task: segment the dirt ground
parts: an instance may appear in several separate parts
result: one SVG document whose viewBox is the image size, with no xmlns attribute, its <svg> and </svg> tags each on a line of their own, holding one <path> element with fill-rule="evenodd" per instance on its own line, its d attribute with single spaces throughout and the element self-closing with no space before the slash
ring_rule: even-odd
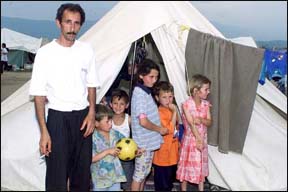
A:
<svg viewBox="0 0 288 192">
<path fill-rule="evenodd" d="M 1 102 L 3 101 L 9 96 L 13 93 L 28 81 L 32 78 L 31 77 L 32 72 L 30 71 L 19 71 L 15 72 L 5 71 L 4 72 L 1 76 Z"/>
</svg>

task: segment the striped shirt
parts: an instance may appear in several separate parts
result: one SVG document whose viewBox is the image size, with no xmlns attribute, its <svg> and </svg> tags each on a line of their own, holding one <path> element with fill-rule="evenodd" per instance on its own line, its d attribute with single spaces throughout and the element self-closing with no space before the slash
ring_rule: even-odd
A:
<svg viewBox="0 0 288 192">
<path fill-rule="evenodd" d="M 157 106 L 151 94 L 151 91 L 146 87 L 140 84 L 139 84 L 134 88 L 131 101 L 131 117 L 132 137 L 139 147 L 149 151 L 152 151 L 160 148 L 160 144 L 163 143 L 163 139 L 159 132 L 149 130 L 141 126 L 139 122 L 139 116 L 144 114 L 150 122 L 154 123 L 155 125 L 160 126 L 160 120 Z"/>
</svg>

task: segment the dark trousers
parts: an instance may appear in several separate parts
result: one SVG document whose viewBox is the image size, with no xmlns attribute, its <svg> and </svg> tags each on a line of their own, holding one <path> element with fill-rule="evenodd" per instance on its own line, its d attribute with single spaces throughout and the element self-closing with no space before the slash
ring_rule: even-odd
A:
<svg viewBox="0 0 288 192">
<path fill-rule="evenodd" d="M 167 166 L 160 166 L 153 164 L 154 172 L 154 179 L 155 191 L 171 191 L 173 187 L 173 182 L 175 181 L 176 177 L 176 175 L 177 165 Z"/>
<path fill-rule="evenodd" d="M 92 134 L 84 139 L 83 135 L 86 129 L 79 131 L 82 123 L 88 112 L 88 108 L 79 111 L 65 112 L 57 111 L 50 108 L 48 112 L 47 126 L 52 142 L 52 151 L 46 159 L 47 168 L 46 173 L 46 191 L 67 191 L 67 180 L 69 177 L 70 189 L 72 191 L 90 191 L 90 167 L 92 159 Z"/>
<path fill-rule="evenodd" d="M 1 61 L 1 67 L 0 65 L 1 75 L 3 73 L 3 69 L 4 65 L 3 67 L 3 61 Z"/>
<path fill-rule="evenodd" d="M 11 71 L 12 70 L 12 66 L 13 65 L 9 66 L 7 61 L 1 61 L 2 69 L 4 68 L 4 70 Z M 1 70 L 1 72 L 2 72 L 2 71 Z"/>
</svg>

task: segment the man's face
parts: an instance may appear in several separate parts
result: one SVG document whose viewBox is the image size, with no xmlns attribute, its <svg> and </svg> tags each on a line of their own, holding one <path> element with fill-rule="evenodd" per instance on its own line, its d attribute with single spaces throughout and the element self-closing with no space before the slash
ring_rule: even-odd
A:
<svg viewBox="0 0 288 192">
<path fill-rule="evenodd" d="M 62 21 L 60 22 L 57 20 L 56 19 L 57 25 L 61 30 L 61 37 L 65 39 L 66 41 L 73 42 L 75 41 L 77 34 L 79 31 L 81 27 L 81 16 L 79 12 L 72 12 L 68 10 L 65 10 L 63 14 Z"/>
</svg>

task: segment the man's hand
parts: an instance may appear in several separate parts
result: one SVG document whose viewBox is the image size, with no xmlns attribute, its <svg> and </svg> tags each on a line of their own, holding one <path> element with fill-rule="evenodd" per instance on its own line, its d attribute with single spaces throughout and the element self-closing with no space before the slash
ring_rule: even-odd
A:
<svg viewBox="0 0 288 192">
<path fill-rule="evenodd" d="M 51 151 L 51 144 L 52 144 L 50 136 L 48 132 L 43 132 L 41 135 L 39 144 L 40 148 L 41 155 L 42 154 L 46 155 L 44 156 L 49 156 L 49 154 Z"/>
<path fill-rule="evenodd" d="M 83 130 L 86 126 L 86 130 L 83 136 L 86 137 L 93 133 L 95 126 L 95 114 L 93 113 L 88 113 L 88 114 L 85 118 L 80 129 L 81 130 Z"/>
<path fill-rule="evenodd" d="M 40 152 L 46 156 L 49 156 L 49 154 L 51 151 L 51 140 L 47 127 L 45 119 L 45 110 L 46 96 L 35 96 L 34 98 L 36 114 L 38 122 L 40 127 L 41 135 L 39 143 Z"/>
</svg>

